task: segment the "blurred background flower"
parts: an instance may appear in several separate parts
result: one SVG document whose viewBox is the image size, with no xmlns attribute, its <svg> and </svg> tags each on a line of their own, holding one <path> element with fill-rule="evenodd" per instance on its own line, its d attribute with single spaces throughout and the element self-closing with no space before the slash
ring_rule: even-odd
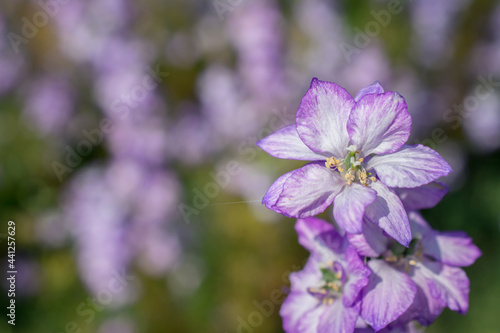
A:
<svg viewBox="0 0 500 333">
<path fill-rule="evenodd" d="M 288 273 L 301 269 L 308 254 L 297 243 L 292 221 L 265 209 L 259 201 L 276 177 L 299 166 L 300 162 L 273 159 L 256 147 L 254 142 L 293 121 L 297 107 L 313 77 L 336 82 L 353 94 L 378 79 L 386 89 L 398 91 L 406 98 L 413 120 L 412 143 L 423 143 L 439 151 L 455 170 L 446 180 L 451 191 L 436 208 L 422 213 L 436 230 L 465 230 L 483 251 L 483 258 L 466 270 L 471 280 L 470 311 L 465 317 L 447 310 L 426 332 L 497 332 L 500 324 L 497 313 L 500 285 L 495 281 L 500 271 L 500 171 L 500 6 L 494 0 L 432 1 L 376 1 L 276 0 L 146 1 L 122 0 L 88 1 L 36 0 L 0 3 L 0 226 L 0 237 L 5 236 L 8 220 L 16 220 L 17 310 L 15 331 L 5 319 L 0 321 L 0 332 L 282 332 L 278 310 L 288 286 Z M 0 238 L 3 249 L 0 258 L 4 270 L 7 260 L 4 238 Z M 8 303 L 6 284 L 2 282 L 1 304 Z"/>
</svg>

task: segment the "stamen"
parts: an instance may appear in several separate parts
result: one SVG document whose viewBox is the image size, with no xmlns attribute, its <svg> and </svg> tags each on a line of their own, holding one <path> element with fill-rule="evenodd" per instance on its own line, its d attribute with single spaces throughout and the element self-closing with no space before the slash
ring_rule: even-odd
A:
<svg viewBox="0 0 500 333">
<path fill-rule="evenodd" d="M 373 176 L 369 178 L 374 182 L 376 182 L 377 178 L 376 180 L 376 177 Z"/>
<path fill-rule="evenodd" d="M 384 259 L 388 262 L 397 262 L 398 260 L 397 256 L 393 255 L 389 257 L 387 257 Z"/>
<path fill-rule="evenodd" d="M 418 263 L 414 260 L 412 259 L 408 261 L 409 265 L 414 266 Z"/>
</svg>

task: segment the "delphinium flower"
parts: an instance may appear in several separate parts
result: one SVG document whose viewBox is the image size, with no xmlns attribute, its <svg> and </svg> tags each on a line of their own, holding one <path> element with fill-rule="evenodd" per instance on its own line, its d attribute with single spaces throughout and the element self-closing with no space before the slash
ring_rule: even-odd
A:
<svg viewBox="0 0 500 333">
<path fill-rule="evenodd" d="M 232 43 L 238 56 L 237 61 L 237 68 L 240 80 L 244 83 L 245 89 L 251 96 L 255 103 L 268 103 L 274 101 L 287 92 L 283 68 L 283 54 L 282 50 L 283 38 L 281 29 L 283 20 L 276 0 L 255 0 L 240 4 L 240 8 L 228 15 L 227 28 Z M 255 113 L 267 112 L 267 108 L 256 108 Z M 268 82 L 274 82 L 269 86 Z"/>
<path fill-rule="evenodd" d="M 29 86 L 24 93 L 26 101 L 26 105 L 24 111 L 26 118 L 40 131 L 44 134 L 59 133 L 66 127 L 74 110 L 74 103 L 73 99 L 74 95 L 73 87 L 67 78 L 59 76 L 51 76 L 47 75 L 35 80 Z"/>
<path fill-rule="evenodd" d="M 468 310 L 469 281 L 465 273 L 460 267 L 469 266 L 481 255 L 481 251 L 473 244 L 471 239 L 465 232 L 440 232 L 432 229 L 418 212 L 409 212 L 410 223 L 414 237 L 409 248 L 404 248 L 386 235 L 381 229 L 369 222 L 364 222 L 362 234 L 347 234 L 350 244 L 355 247 L 359 254 L 369 258 L 367 265 L 372 271 L 369 283 L 362 292 L 362 304 L 360 316 L 375 329 L 379 330 L 396 320 L 395 325 L 406 323 L 416 319 L 421 325 L 428 325 L 436 319 L 445 307 L 463 314 Z"/>
<path fill-rule="evenodd" d="M 497 95 L 491 95 L 488 99 L 480 102 L 480 106 L 477 112 L 480 113 L 480 116 L 470 116 L 464 123 L 464 129 L 474 147 L 478 152 L 487 153 L 497 150 L 500 146 L 500 97 Z"/>
<path fill-rule="evenodd" d="M 334 229 L 333 225 L 316 218 L 299 219 L 295 227 L 299 237 L 299 243 L 311 253 L 303 271 L 292 273 L 290 277 L 291 285 L 291 291 L 281 307 L 280 314 L 283 319 L 283 327 L 286 332 L 326 332 L 345 333 L 354 331 L 361 307 L 359 295 L 361 290 L 367 285 L 370 272 L 365 265 L 353 247 L 349 246 L 346 240 Z"/>
<path fill-rule="evenodd" d="M 294 86 L 303 88 L 303 83 L 302 78 L 314 76 L 321 72 L 324 75 L 335 76 L 338 68 L 344 66 L 345 60 L 338 46 L 342 41 L 343 36 L 342 31 L 342 21 L 335 5 L 329 1 L 325 0 L 302 0 L 293 2 L 292 12 L 293 18 L 297 27 L 297 33 L 293 34 L 294 38 L 299 33 L 303 35 L 302 39 L 307 40 L 307 43 L 302 43 L 292 42 L 288 47 L 288 57 L 291 64 L 290 69 L 292 78 L 294 82 Z"/>
<path fill-rule="evenodd" d="M 410 134 L 412 120 L 403 97 L 392 91 L 385 92 L 378 82 L 359 91 L 354 98 L 343 88 L 334 83 L 322 81 L 314 78 L 309 89 L 299 105 L 295 124 L 287 126 L 258 142 L 259 146 L 271 155 L 278 158 L 312 161 L 301 168 L 287 173 L 276 180 L 265 195 L 263 202 L 268 208 L 289 217 L 304 218 L 319 214 L 333 203 L 333 215 L 341 228 L 350 233 L 361 233 L 364 215 L 370 222 L 379 226 L 389 235 L 405 246 L 410 244 L 411 232 L 406 211 L 398 197 L 391 188 L 413 188 L 427 184 L 451 172 L 451 168 L 436 151 L 424 146 L 405 144 Z"/>
<path fill-rule="evenodd" d="M 128 221 L 127 212 L 123 210 L 120 201 L 120 197 L 116 195 L 105 174 L 101 168 L 89 167 L 83 170 L 71 180 L 65 191 L 63 204 L 64 220 L 68 224 L 74 238 L 77 261 L 80 275 L 87 289 L 93 294 L 97 294 L 106 288 L 114 273 L 120 273 L 129 268 L 132 253 L 126 244 L 127 238 L 126 224 Z M 122 293 L 113 298 L 113 305 L 122 304 L 128 302 L 126 293 Z"/>
<path fill-rule="evenodd" d="M 470 0 L 464 0 L 454 1 L 446 0 L 437 2 L 430 0 L 424 0 L 411 3 L 412 7 L 411 14 L 411 19 L 418 47 L 415 52 L 417 60 L 424 65 L 431 66 L 437 63 L 441 63 L 449 59 L 451 54 L 450 50 L 453 50 L 453 45 L 450 36 L 453 36 L 457 28 L 458 18 L 469 4 Z"/>
</svg>

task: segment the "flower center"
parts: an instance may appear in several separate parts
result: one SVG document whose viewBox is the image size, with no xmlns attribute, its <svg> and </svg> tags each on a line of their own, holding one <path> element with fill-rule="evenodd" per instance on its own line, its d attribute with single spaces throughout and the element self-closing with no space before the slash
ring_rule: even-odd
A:
<svg viewBox="0 0 500 333">
<path fill-rule="evenodd" d="M 395 243 L 387 253 L 383 255 L 385 261 L 403 270 L 407 273 L 410 269 L 412 267 L 423 261 L 423 249 L 422 244 L 419 239 L 415 238 L 411 241 L 409 248 L 404 247 L 398 243 Z"/>
<path fill-rule="evenodd" d="M 312 287 L 307 289 L 310 294 L 315 297 L 323 303 L 328 305 L 332 304 L 335 299 L 339 298 L 342 294 L 342 287 L 345 280 L 345 275 L 342 266 L 337 262 L 333 263 L 329 267 L 321 268 L 322 276 L 322 285 L 318 288 L 314 288 Z"/>
<path fill-rule="evenodd" d="M 348 148 L 349 152 L 343 160 L 332 157 L 326 159 L 325 166 L 329 169 L 335 170 L 339 172 L 343 177 L 348 185 L 351 185 L 352 183 L 357 181 L 364 186 L 369 186 L 369 181 L 374 182 L 376 181 L 376 177 L 371 175 L 371 173 L 367 172 L 361 163 L 365 160 L 362 157 L 356 158 L 356 156 L 361 153 L 351 146 Z"/>
</svg>

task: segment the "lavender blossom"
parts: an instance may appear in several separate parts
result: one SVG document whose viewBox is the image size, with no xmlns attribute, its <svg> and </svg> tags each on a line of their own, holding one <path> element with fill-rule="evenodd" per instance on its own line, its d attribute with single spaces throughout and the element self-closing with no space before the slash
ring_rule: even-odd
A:
<svg viewBox="0 0 500 333">
<path fill-rule="evenodd" d="M 363 263 L 353 247 L 349 246 L 344 238 L 335 230 L 331 224 L 316 218 L 309 218 L 302 220 L 298 220 L 295 227 L 299 237 L 299 243 L 312 253 L 302 271 L 291 274 L 291 292 L 283 303 L 280 313 L 283 319 L 284 330 L 289 333 L 300 332 L 323 332 L 350 333 L 354 331 L 359 316 L 361 304 L 358 296 L 362 288 L 367 285 L 370 272 Z"/>
<path fill-rule="evenodd" d="M 285 127 L 256 143 L 265 151 L 278 158 L 314 161 L 301 168 L 283 175 L 270 187 L 263 200 L 265 206 L 288 217 L 306 218 L 322 212 L 333 203 L 333 212 L 336 221 L 343 230 L 350 233 L 361 233 L 363 216 L 381 228 L 403 245 L 408 246 L 412 239 L 407 214 L 399 198 L 390 187 L 413 188 L 427 184 L 451 172 L 451 168 L 433 149 L 420 145 L 404 145 L 410 135 L 411 119 L 405 101 L 398 93 L 390 91 L 385 93 L 381 85 L 377 82 L 363 89 L 353 98 L 342 87 L 330 82 L 320 81 L 315 78 L 300 105 L 296 117 L 296 124 Z"/>
</svg>

